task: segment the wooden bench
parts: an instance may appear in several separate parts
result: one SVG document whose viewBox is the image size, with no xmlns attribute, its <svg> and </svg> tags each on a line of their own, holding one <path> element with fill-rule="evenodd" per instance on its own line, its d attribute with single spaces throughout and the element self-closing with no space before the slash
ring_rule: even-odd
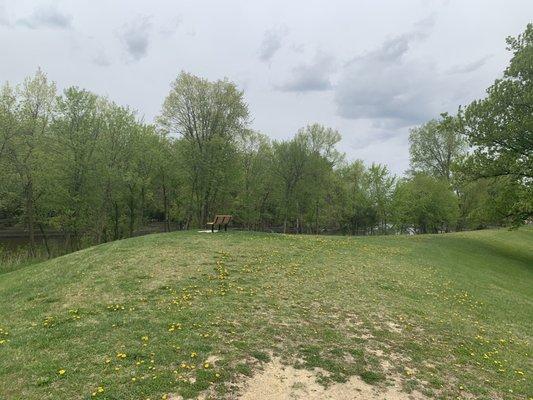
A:
<svg viewBox="0 0 533 400">
<path fill-rule="evenodd" d="M 225 231 L 227 231 L 227 227 L 229 223 L 232 219 L 232 215 L 216 215 L 213 221 L 214 222 L 207 222 L 207 226 L 211 226 L 211 231 L 214 232 L 215 226 L 216 225 L 220 226 L 218 227 L 219 231 L 223 225 Z"/>
</svg>

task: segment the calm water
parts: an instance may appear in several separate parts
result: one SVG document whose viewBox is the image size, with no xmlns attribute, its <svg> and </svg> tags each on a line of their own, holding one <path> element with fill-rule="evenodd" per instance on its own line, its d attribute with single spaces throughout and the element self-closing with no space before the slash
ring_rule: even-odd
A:
<svg viewBox="0 0 533 400">
<path fill-rule="evenodd" d="M 27 232 L 19 228 L 12 227 L 8 228 L 0 228 L 0 254 L 2 249 L 9 251 L 7 252 L 19 251 L 26 248 L 29 242 Z M 66 238 L 61 232 L 53 231 L 48 231 L 46 232 L 48 244 L 51 249 L 66 249 Z M 153 221 L 135 232 L 133 236 L 138 236 L 153 233 L 165 232 L 165 222 Z M 35 231 L 35 238 L 37 246 L 44 248 L 45 244 L 43 237 L 39 231 Z M 171 230 L 177 230 L 181 227 L 177 224 L 173 223 L 171 225 Z"/>
<path fill-rule="evenodd" d="M 27 237 L 4 237 L 0 236 L 0 247 L 8 250 L 14 250 L 26 247 L 29 242 Z M 52 236 L 47 238 L 49 246 L 56 247 L 64 244 L 65 241 L 63 237 L 59 236 Z M 45 244 L 43 239 L 40 235 L 36 237 L 36 242 L 37 246 L 44 246 Z"/>
</svg>

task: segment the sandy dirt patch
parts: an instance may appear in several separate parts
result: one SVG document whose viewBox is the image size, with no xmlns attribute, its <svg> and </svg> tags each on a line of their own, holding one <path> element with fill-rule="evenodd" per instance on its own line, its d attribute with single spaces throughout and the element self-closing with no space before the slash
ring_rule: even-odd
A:
<svg viewBox="0 0 533 400">
<path fill-rule="evenodd" d="M 422 400 L 426 398 L 417 392 L 409 394 L 403 392 L 396 386 L 384 388 L 377 388 L 364 382 L 358 377 L 353 377 L 347 382 L 333 384 L 326 388 L 315 382 L 319 371 L 312 371 L 296 369 L 290 366 L 283 365 L 278 359 L 273 359 L 263 370 L 257 373 L 242 384 L 242 388 L 237 398 L 243 400 L 296 400 L 300 399 L 313 400 L 325 399 L 346 400 L 362 400 L 366 399 L 373 400 Z"/>
</svg>

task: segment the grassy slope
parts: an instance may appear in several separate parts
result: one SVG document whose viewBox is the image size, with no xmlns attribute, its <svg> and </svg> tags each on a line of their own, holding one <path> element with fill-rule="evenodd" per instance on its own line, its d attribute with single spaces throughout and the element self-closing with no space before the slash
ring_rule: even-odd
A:
<svg viewBox="0 0 533 400">
<path fill-rule="evenodd" d="M 0 275 L 0 367 L 0 399 L 89 399 L 157 399 L 166 393 L 179 393 L 189 398 L 212 386 L 219 396 L 230 393 L 240 374 L 249 375 L 273 353 L 300 367 L 320 366 L 331 373 L 322 382 L 341 381 L 358 374 L 367 381 L 383 386 L 394 374 L 381 368 L 387 359 L 404 382 L 405 391 L 417 388 L 432 397 L 449 398 L 473 394 L 478 398 L 526 398 L 533 394 L 531 374 L 531 334 L 533 327 L 533 228 L 516 231 L 484 231 L 433 236 L 357 238 L 271 235 L 231 232 L 212 235 L 192 232 L 153 235 L 106 244 Z M 216 356 L 220 360 L 205 366 L 208 356 Z"/>
</svg>

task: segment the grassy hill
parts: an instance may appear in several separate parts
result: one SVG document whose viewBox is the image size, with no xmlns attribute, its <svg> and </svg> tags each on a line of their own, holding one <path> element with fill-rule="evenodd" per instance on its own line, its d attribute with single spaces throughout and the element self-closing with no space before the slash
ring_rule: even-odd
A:
<svg viewBox="0 0 533 400">
<path fill-rule="evenodd" d="M 233 232 L 214 234 L 183 232 L 152 235 L 106 244 L 0 275 L 0 399 L 161 399 L 172 393 L 192 398 L 209 388 L 212 398 L 235 397 L 235 384 L 252 375 L 275 357 L 298 368 L 320 368 L 319 383 L 327 385 L 357 376 L 381 389 L 396 379 L 407 392 L 415 390 L 428 397 L 452 398 L 523 399 L 533 396 L 532 364 L 533 300 L 533 229 L 499 230 L 406 237 L 322 237 Z"/>
</svg>

